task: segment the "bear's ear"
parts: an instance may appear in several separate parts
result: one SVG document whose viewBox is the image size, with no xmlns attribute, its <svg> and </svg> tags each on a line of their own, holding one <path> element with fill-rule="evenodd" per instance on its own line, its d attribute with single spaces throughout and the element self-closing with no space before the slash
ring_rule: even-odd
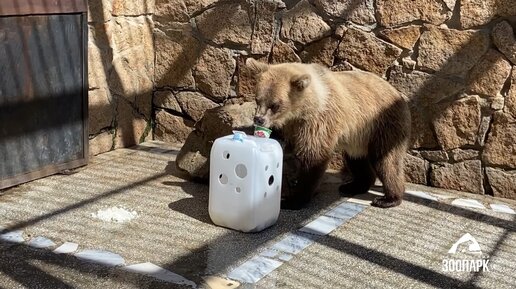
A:
<svg viewBox="0 0 516 289">
<path fill-rule="evenodd" d="M 256 74 L 259 74 L 264 72 L 268 70 L 269 69 L 269 65 L 258 61 L 252 58 L 248 58 L 246 61 L 246 66 L 251 69 L 252 72 Z"/>
<path fill-rule="evenodd" d="M 303 75 L 294 77 L 291 82 L 291 85 L 296 89 L 300 91 L 301 91 L 308 87 L 311 81 L 311 77 L 309 74 L 305 74 Z"/>
</svg>

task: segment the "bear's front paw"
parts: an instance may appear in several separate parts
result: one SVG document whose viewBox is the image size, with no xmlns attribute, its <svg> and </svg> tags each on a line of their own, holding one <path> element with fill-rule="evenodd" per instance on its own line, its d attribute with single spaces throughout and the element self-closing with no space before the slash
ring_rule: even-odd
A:
<svg viewBox="0 0 516 289">
<path fill-rule="evenodd" d="M 339 188 L 339 193 L 343 196 L 353 196 L 367 193 L 369 189 L 370 188 L 366 186 L 356 182 L 352 182 L 341 185 Z"/>
<path fill-rule="evenodd" d="M 371 205 L 376 207 L 383 208 L 388 208 L 397 206 L 401 204 L 402 200 L 399 198 L 388 198 L 384 196 L 380 196 L 382 197 L 377 197 L 372 201 Z"/>
</svg>

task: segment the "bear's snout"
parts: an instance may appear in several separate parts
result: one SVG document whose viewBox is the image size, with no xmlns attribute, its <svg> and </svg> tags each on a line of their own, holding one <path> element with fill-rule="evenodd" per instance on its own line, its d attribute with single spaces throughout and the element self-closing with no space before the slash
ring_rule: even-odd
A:
<svg viewBox="0 0 516 289">
<path fill-rule="evenodd" d="M 255 116 L 254 119 L 254 123 L 257 125 L 263 126 L 265 123 L 265 118 L 261 116 Z"/>
</svg>

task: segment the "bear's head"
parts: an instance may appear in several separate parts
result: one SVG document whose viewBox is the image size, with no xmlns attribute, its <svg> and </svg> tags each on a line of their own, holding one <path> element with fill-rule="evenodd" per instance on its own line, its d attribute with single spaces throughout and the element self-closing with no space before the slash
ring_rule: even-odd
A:
<svg viewBox="0 0 516 289">
<path fill-rule="evenodd" d="M 246 66 L 251 70 L 256 79 L 256 93 L 257 111 L 254 119 L 255 124 L 266 127 L 273 127 L 280 128 L 288 121 L 302 116 L 309 104 L 308 98 L 312 93 L 311 88 L 312 78 L 309 67 L 304 64 L 290 63 L 271 65 L 259 62 L 249 57 L 246 62 Z"/>
</svg>

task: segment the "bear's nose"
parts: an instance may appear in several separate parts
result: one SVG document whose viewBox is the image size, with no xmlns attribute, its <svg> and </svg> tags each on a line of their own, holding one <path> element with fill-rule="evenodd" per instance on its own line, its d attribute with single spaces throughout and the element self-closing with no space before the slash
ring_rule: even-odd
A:
<svg viewBox="0 0 516 289">
<path fill-rule="evenodd" d="M 265 119 L 263 117 L 259 116 L 255 116 L 254 119 L 254 123 L 261 126 L 262 125 L 265 123 Z"/>
</svg>

